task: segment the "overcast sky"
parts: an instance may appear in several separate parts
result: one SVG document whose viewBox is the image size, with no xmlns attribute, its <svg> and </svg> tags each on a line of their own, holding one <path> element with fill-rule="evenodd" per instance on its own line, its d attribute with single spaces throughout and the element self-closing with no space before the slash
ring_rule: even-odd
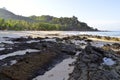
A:
<svg viewBox="0 0 120 80">
<path fill-rule="evenodd" d="M 50 15 L 58 17 L 70 17 L 74 15 L 74 16 L 78 17 L 79 20 L 83 22 L 85 22 L 90 26 L 103 30 L 119 30 L 120 32 L 120 0 L 0 0 L 0 7 L 6 7 L 7 9 L 7 10 L 11 11 L 16 14 L 25 16 L 36 15 L 40 16 L 41 15 Z"/>
</svg>

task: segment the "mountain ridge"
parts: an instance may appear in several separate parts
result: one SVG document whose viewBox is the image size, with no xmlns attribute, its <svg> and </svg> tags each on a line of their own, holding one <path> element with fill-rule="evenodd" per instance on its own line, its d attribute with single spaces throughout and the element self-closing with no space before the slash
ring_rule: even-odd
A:
<svg viewBox="0 0 120 80">
<path fill-rule="evenodd" d="M 29 26 L 34 25 L 35 28 L 37 26 L 38 27 L 34 30 L 38 30 L 36 29 L 41 30 L 65 30 L 80 31 L 98 31 L 98 30 L 93 28 L 93 27 L 88 26 L 86 23 L 82 22 L 79 21 L 77 17 L 73 16 L 74 17 L 62 17 L 58 18 L 53 16 L 48 15 L 36 16 L 32 16 L 26 17 L 14 14 L 14 13 L 7 10 L 8 9 L 0 8 L 0 18 L 4 19 L 6 21 L 12 20 L 13 21 L 12 24 L 17 21 L 18 24 L 16 24 L 20 26 L 18 27 L 22 26 L 21 27 L 26 27 L 25 24 L 22 23 L 26 23 L 28 28 L 28 24 Z M 30 28 L 29 29 L 27 28 L 28 31 Z M 31 28 L 31 29 L 35 29 L 33 28 Z M 16 26 L 15 24 L 14 27 Z M 23 28 L 21 29 L 24 30 Z M 9 26 L 8 24 L 7 26 Z M 40 25 L 41 24 L 43 25 Z"/>
<path fill-rule="evenodd" d="M 18 15 L 15 14 L 10 11 L 6 10 L 8 9 L 0 8 L 0 18 L 2 18 L 6 20 L 10 19 L 17 20 L 25 20 L 31 22 L 33 22 L 32 19 L 31 19 L 28 17 L 26 17 Z"/>
</svg>

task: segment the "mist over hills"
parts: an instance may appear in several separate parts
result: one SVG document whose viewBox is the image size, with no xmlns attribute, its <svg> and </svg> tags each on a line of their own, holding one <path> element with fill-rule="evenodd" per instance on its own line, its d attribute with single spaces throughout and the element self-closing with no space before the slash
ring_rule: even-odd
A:
<svg viewBox="0 0 120 80">
<path fill-rule="evenodd" d="M 98 31 L 98 30 L 93 28 L 89 26 L 85 23 L 84 22 L 80 22 L 77 17 L 73 16 L 74 17 L 61 17 L 59 18 L 48 15 L 36 16 L 35 15 L 33 16 L 26 17 L 14 14 L 14 13 L 7 10 L 8 9 L 0 8 L 0 29 L 3 30 L 65 30 L 80 31 Z"/>
</svg>

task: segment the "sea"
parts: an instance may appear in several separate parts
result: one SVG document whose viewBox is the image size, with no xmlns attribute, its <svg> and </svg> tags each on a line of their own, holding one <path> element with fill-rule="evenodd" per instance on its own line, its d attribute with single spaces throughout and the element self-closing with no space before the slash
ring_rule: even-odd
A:
<svg viewBox="0 0 120 80">
<path fill-rule="evenodd" d="M 120 38 L 120 31 L 102 31 L 104 32 L 100 31 L 99 32 L 97 31 L 92 32 L 94 31 L 0 31 L 0 38 L 5 37 L 10 37 L 14 38 L 22 36 L 36 35 L 39 36 L 43 36 L 47 35 L 45 36 L 50 35 L 56 35 L 54 34 L 63 35 L 70 35 L 68 36 L 73 35 L 79 35 L 84 34 L 93 35 L 106 36 L 112 37 L 116 37 Z"/>
<path fill-rule="evenodd" d="M 83 32 L 79 31 L 66 31 L 68 32 L 64 32 L 64 34 L 71 35 L 78 35 L 82 34 L 93 35 L 104 36 L 115 37 L 119 37 L 120 39 L 120 31 L 98 31 L 100 32 L 96 31 L 92 32 L 94 31 L 81 31 Z"/>
</svg>

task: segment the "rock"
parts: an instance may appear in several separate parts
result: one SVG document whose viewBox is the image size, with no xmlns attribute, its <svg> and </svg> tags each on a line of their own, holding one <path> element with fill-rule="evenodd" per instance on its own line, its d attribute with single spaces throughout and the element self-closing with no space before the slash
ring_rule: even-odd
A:
<svg viewBox="0 0 120 80">
<path fill-rule="evenodd" d="M 83 50 L 82 51 L 81 55 L 80 53 L 79 55 L 76 62 L 75 63 L 75 67 L 68 80 L 119 80 L 120 78 L 120 73 L 119 75 L 120 67 L 120 59 L 119 61 L 120 56 L 113 55 L 115 54 L 113 53 L 104 51 L 103 49 L 94 47 L 89 45 Z M 107 64 L 103 64 L 105 58 L 110 59 L 104 62 Z M 114 60 L 115 62 L 113 65 Z M 106 65 L 109 64 L 111 65 Z M 111 63 L 112 61 L 112 65 Z"/>
<path fill-rule="evenodd" d="M 120 49 L 120 44 L 118 43 L 114 43 L 113 45 L 112 43 L 112 48 L 116 49 Z"/>
<path fill-rule="evenodd" d="M 94 42 L 92 40 L 88 39 L 86 39 L 85 42 Z"/>
<path fill-rule="evenodd" d="M 30 53 L 32 52 L 26 52 L 26 54 L 21 56 L 15 56 L 9 57 L 5 59 L 0 61 L 0 80 L 31 80 L 31 77 L 33 77 L 39 74 L 42 75 L 48 70 L 47 68 L 51 63 L 54 59 L 54 62 L 58 62 L 67 56 L 68 58 L 68 55 L 75 55 L 77 51 L 78 52 L 81 53 L 77 55 L 77 61 L 73 64 L 71 65 L 75 65 L 75 67 L 73 73 L 70 74 L 70 76 L 69 80 L 119 80 L 120 78 L 120 57 L 115 55 L 114 52 L 109 51 L 109 52 L 104 51 L 103 49 L 94 47 L 90 45 L 90 42 L 92 41 L 85 39 L 87 38 L 82 38 L 79 36 L 73 36 L 71 37 L 66 37 L 61 39 L 59 38 L 47 38 L 49 37 L 43 38 L 30 38 L 32 37 L 25 38 L 21 38 L 11 39 L 11 40 L 16 42 L 17 41 L 19 43 L 9 44 L 0 44 L 0 47 L 5 47 L 5 50 L 0 51 L 0 55 L 11 53 L 20 50 L 31 49 L 35 49 L 40 50 L 40 52 L 36 52 Z M 86 49 L 81 49 L 81 44 L 80 44 L 76 45 L 71 42 L 71 40 L 74 40 L 75 38 L 75 41 L 82 41 L 86 40 L 88 43 L 89 44 L 82 44 L 83 45 L 89 45 L 84 48 Z M 39 40 L 39 42 L 34 42 L 28 43 L 26 42 L 31 40 Z M 119 44 L 113 44 L 112 46 L 116 48 L 119 48 Z M 109 65 L 108 64 L 112 59 L 112 62 L 116 62 L 113 64 L 113 63 Z M 106 60 L 104 61 L 104 58 L 110 59 L 106 61 Z M 111 47 L 111 45 L 107 45 L 110 47 Z M 12 63 L 14 65 L 9 65 Z M 55 40 L 56 41 L 51 41 L 51 40 Z"/>
<path fill-rule="evenodd" d="M 24 55 L 17 55 L 8 57 L 0 61 L 0 80 L 32 80 L 30 79 L 38 75 L 43 75 L 47 70 L 51 69 L 51 67 L 60 62 L 65 58 L 66 58 L 70 55 L 74 55 L 76 54 L 76 50 L 80 50 L 81 49 L 80 47 L 76 49 L 76 47 L 75 45 L 68 42 L 62 43 L 62 40 L 58 38 L 33 38 L 29 37 L 31 38 L 22 38 L 10 39 L 15 43 L 11 44 L 5 44 L 2 46 L 2 43 L 0 47 L 6 47 L 5 48 L 5 50 L 1 50 L 0 53 L 0 55 L 4 55 L 18 51 L 22 50 L 31 49 L 35 49 L 41 51 L 39 52 L 29 52 L 29 51 Z M 39 42 L 34 42 L 28 43 L 26 42 L 31 40 L 39 40 Z M 53 39 L 57 41 L 49 41 Z M 45 40 L 47 41 L 44 41 Z"/>
<path fill-rule="evenodd" d="M 11 40 L 14 41 L 18 41 L 16 42 L 26 41 L 28 39 L 26 38 L 21 37 L 19 38 L 15 38 Z"/>
<path fill-rule="evenodd" d="M 0 80 L 12 80 L 12 79 L 3 74 L 0 73 Z"/>
<path fill-rule="evenodd" d="M 61 52 L 67 53 L 67 54 L 71 55 L 75 55 L 76 53 L 76 49 L 75 45 L 67 44 L 65 45 L 63 45 L 62 49 L 61 47 Z"/>
<path fill-rule="evenodd" d="M 120 44 L 118 43 L 114 43 L 110 45 L 108 44 L 107 44 L 102 47 L 105 51 L 106 50 L 110 51 L 111 50 L 116 52 L 117 54 L 120 50 Z"/>
<path fill-rule="evenodd" d="M 55 57 L 57 54 L 54 52 L 50 51 L 46 51 L 46 52 L 39 53 L 37 54 L 33 54 L 29 55 L 21 60 L 20 60 L 15 64 L 9 67 L 4 67 L 0 73 L 4 75 L 5 76 L 7 76 L 4 78 L 9 78 L 13 80 L 29 80 L 29 78 L 33 77 L 34 73 L 34 71 L 41 69 L 39 68 L 44 69 L 44 73 L 45 71 L 46 70 L 42 67 L 46 66 L 44 65 L 49 63 L 48 62 L 52 61 Z"/>
</svg>

